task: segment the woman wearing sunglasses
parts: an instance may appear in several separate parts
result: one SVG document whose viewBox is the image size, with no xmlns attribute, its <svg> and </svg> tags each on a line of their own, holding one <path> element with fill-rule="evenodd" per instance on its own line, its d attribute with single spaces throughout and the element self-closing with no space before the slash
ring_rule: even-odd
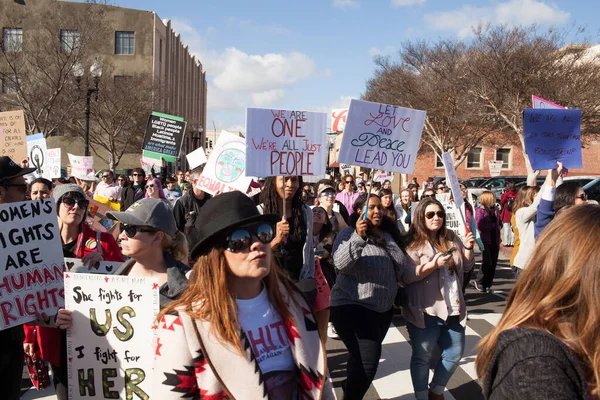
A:
<svg viewBox="0 0 600 400">
<path fill-rule="evenodd" d="M 170 207 L 172 206 L 169 201 L 166 197 L 163 190 L 162 185 L 159 179 L 151 177 L 146 182 L 146 193 L 144 198 L 152 198 L 160 200 Z"/>
<path fill-rule="evenodd" d="M 342 214 L 338 211 L 342 206 L 336 202 L 335 198 L 336 194 L 334 189 L 331 185 L 329 181 L 325 180 L 319 182 L 317 192 L 318 206 L 322 207 L 326 211 L 328 219 L 331 223 L 333 230 L 336 234 L 347 227 L 346 222 Z"/>
<path fill-rule="evenodd" d="M 100 261 L 123 261 L 120 250 L 113 236 L 109 233 L 95 231 L 85 223 L 86 214 L 89 203 L 82 188 L 74 184 L 61 184 L 54 187 L 53 196 L 57 204 L 58 225 L 63 248 L 63 256 L 69 258 L 80 258 L 85 265 L 91 266 Z M 49 362 L 52 370 L 53 381 L 58 400 L 67 400 L 68 384 L 66 343 L 66 333 L 52 327 L 25 325 L 24 328 L 26 336 L 24 342 L 24 351 L 32 356 L 36 343 L 39 347 L 41 358 Z M 66 310 L 59 310 L 56 322 L 60 328 L 61 314 Z"/>
<path fill-rule="evenodd" d="M 462 241 L 454 232 L 446 228 L 445 213 L 442 204 L 433 198 L 423 198 L 414 210 L 409 236 L 410 243 L 407 249 L 408 254 L 416 266 L 416 271 L 419 281 L 406 286 L 408 304 L 403 313 L 406 320 L 412 348 L 410 367 L 411 376 L 415 393 L 417 399 L 443 399 L 443 392 L 450 378 L 456 369 L 464 351 L 465 339 L 466 307 L 462 290 L 464 273 L 471 270 L 475 262 L 473 253 L 474 235 L 469 232 Z M 440 347 L 441 357 L 435 368 L 432 381 L 428 384 L 430 364 L 435 347 Z"/>
<path fill-rule="evenodd" d="M 238 191 L 222 194 L 206 202 L 198 217 L 203 223 L 199 231 L 198 241 L 191 254 L 198 259 L 190 276 L 189 286 L 178 299 L 162 310 L 158 317 L 159 325 L 156 356 L 154 397 L 162 399 L 179 399 L 184 392 L 190 397 L 253 399 L 333 399 L 332 387 L 326 379 L 326 356 L 317 331 L 315 318 L 304 298 L 289 279 L 273 263 L 270 243 L 275 237 L 275 224 L 281 220 L 281 216 L 269 214 L 261 215 L 250 198 Z"/>
</svg>

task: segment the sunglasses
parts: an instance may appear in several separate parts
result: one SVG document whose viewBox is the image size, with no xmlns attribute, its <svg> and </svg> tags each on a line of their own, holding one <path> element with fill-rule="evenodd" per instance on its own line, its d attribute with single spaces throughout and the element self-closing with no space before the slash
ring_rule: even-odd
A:
<svg viewBox="0 0 600 400">
<path fill-rule="evenodd" d="M 138 232 L 144 232 L 153 233 L 157 232 L 157 230 L 148 228 L 145 228 L 133 225 L 128 225 L 124 226 L 124 231 L 127 237 L 130 238 L 134 238 Z"/>
<path fill-rule="evenodd" d="M 90 202 L 88 200 L 82 199 L 77 200 L 70 198 L 67 197 L 62 200 L 62 202 L 66 207 L 71 208 L 75 206 L 75 204 L 77 204 L 79 208 L 84 209 L 88 207 Z"/>
<path fill-rule="evenodd" d="M 345 181 L 346 184 L 353 184 L 353 181 Z"/>
<path fill-rule="evenodd" d="M 153 184 L 150 184 L 146 185 L 146 188 L 153 188 L 156 186 Z"/>
<path fill-rule="evenodd" d="M 104 175 L 103 174 L 102 179 L 105 179 L 110 178 L 110 175 Z"/>
<path fill-rule="evenodd" d="M 439 211 L 435 212 L 431 211 L 426 213 L 425 214 L 426 219 L 432 219 L 436 214 L 438 218 L 442 218 L 442 220 L 445 216 L 445 212 L 443 211 Z"/>
<path fill-rule="evenodd" d="M 133 176 L 146 176 L 143 174 L 135 173 L 133 174 L 131 175 Z"/>
<path fill-rule="evenodd" d="M 588 195 L 585 193 L 582 194 L 578 196 L 575 197 L 578 198 L 582 200 L 583 201 L 588 201 Z"/>
<path fill-rule="evenodd" d="M 331 192 L 322 192 L 320 195 L 320 197 L 335 197 L 335 193 Z"/>
<path fill-rule="evenodd" d="M 231 233 L 226 239 L 226 250 L 232 252 L 237 252 L 245 250 L 249 248 L 253 242 L 252 237 L 255 236 L 261 243 L 265 244 L 269 243 L 273 240 L 275 231 L 272 225 L 265 223 L 264 223 L 251 227 L 246 227 L 238 229 Z"/>
<path fill-rule="evenodd" d="M 433 198 L 436 196 L 433 194 L 426 194 L 428 195 L 423 195 L 422 198 Z"/>
</svg>

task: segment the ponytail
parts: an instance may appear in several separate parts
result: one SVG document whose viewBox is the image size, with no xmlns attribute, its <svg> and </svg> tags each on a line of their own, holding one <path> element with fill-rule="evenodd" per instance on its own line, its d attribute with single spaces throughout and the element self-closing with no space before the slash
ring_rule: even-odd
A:
<svg viewBox="0 0 600 400">
<path fill-rule="evenodd" d="M 163 235 L 163 239 L 161 243 L 163 250 L 168 252 L 177 260 L 183 262 L 187 262 L 188 256 L 188 245 L 187 240 L 185 236 L 182 232 L 178 231 L 172 238 L 166 234 Z"/>
</svg>

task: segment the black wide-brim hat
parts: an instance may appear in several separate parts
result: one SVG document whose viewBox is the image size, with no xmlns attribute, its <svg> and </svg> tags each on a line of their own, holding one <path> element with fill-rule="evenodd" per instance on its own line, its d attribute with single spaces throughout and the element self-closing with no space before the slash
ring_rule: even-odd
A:
<svg viewBox="0 0 600 400">
<path fill-rule="evenodd" d="M 254 201 L 243 193 L 238 191 L 233 191 L 218 195 L 208 200 L 202 207 L 196 219 L 196 224 L 199 235 L 198 240 L 191 252 L 192 259 L 196 259 L 200 255 L 208 253 L 216 243 L 216 239 L 222 238 L 224 240 L 226 234 L 236 227 L 257 222 L 267 222 L 274 226 L 283 218 L 275 214 L 261 214 L 254 203 Z"/>
</svg>

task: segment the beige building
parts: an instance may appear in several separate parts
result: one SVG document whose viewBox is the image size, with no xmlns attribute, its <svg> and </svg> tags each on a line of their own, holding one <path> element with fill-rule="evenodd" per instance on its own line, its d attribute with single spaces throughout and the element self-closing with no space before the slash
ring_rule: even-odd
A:
<svg viewBox="0 0 600 400">
<path fill-rule="evenodd" d="M 224 130 L 208 130 L 205 134 L 204 142 L 202 144 L 202 148 L 203 146 L 206 156 L 208 157 L 214 148 L 220 135 Z M 227 130 L 225 131 L 240 137 L 244 137 L 240 131 Z"/>
<path fill-rule="evenodd" d="M 112 76 L 102 75 L 100 79 L 117 79 L 140 73 L 151 73 L 157 85 L 164 89 L 153 110 L 185 118 L 187 123 L 180 160 L 173 168 L 187 168 L 186 155 L 204 142 L 204 129 L 206 125 L 207 97 L 206 74 L 200 61 L 189 53 L 188 47 L 182 42 L 179 34 L 173 31 L 170 20 L 163 20 L 154 12 L 106 5 L 54 0 L 0 0 L 0 24 L 3 36 L 3 46 L 12 46 L 14 51 L 28 51 L 28 36 L 33 37 L 41 32 L 39 24 L 60 22 L 65 25 L 56 30 L 56 41 L 62 46 L 80 41 L 80 27 L 73 26 L 86 21 L 86 16 L 100 12 L 104 23 L 103 37 L 98 38 L 94 47 L 99 62 L 111 65 Z M 69 137 L 68 141 L 60 137 L 48 137 L 48 147 L 63 147 L 63 168 L 68 164 L 66 153 L 83 154 L 83 137 Z M 139 153 L 123 157 L 117 169 L 140 167 Z M 106 167 L 102 160 L 95 158 L 95 169 Z M 1 96 L 11 90 L 4 81 Z M 10 15 L 21 15 L 12 19 Z"/>
</svg>

